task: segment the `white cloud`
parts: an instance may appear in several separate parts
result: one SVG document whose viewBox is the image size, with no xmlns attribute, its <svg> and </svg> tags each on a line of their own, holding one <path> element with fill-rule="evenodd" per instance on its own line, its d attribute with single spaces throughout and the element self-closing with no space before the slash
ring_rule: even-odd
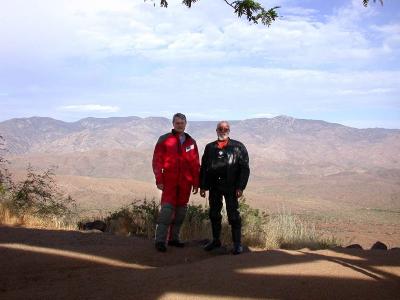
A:
<svg viewBox="0 0 400 300">
<path fill-rule="evenodd" d="M 279 10 L 283 10 L 283 13 L 285 17 L 286 19 L 288 14 L 290 17 L 295 16 L 311 16 L 319 13 L 318 10 L 314 9 L 301 7 L 297 6 L 291 6 L 287 7 L 284 7 Z"/>
<path fill-rule="evenodd" d="M 160 13 L 149 14 L 144 18 L 137 18 L 136 23 L 144 22 L 133 34 L 131 47 L 135 52 L 150 60 L 166 63 L 186 62 L 209 63 L 242 63 L 246 60 L 256 60 L 268 63 L 303 67 L 330 66 L 351 68 L 353 66 L 366 65 L 388 51 L 383 45 L 374 45 L 368 38 L 368 33 L 357 21 L 373 13 L 354 3 L 340 10 L 326 22 L 319 21 L 308 17 L 314 13 L 318 16 L 315 10 L 310 9 L 286 8 L 287 10 L 298 14 L 296 18 L 286 18 L 278 21 L 268 29 L 262 26 L 253 26 L 244 21 L 233 18 L 214 19 L 209 22 L 195 7 L 188 18 L 188 12 L 173 10 L 166 16 Z M 162 23 L 160 31 L 156 25 L 152 28 L 144 25 L 160 22 L 160 18 Z M 220 9 L 225 5 L 221 0 Z M 111 39 L 116 37 L 109 36 L 105 39 Z"/>
<path fill-rule="evenodd" d="M 111 106 L 94 104 L 89 104 L 85 105 L 72 105 L 62 106 L 58 108 L 63 111 L 78 112 L 93 112 L 112 113 L 120 111 L 119 107 L 115 106 Z"/>
<path fill-rule="evenodd" d="M 185 62 L 198 63 L 241 63 L 245 60 L 254 59 L 275 64 L 298 65 L 302 67 L 332 64 L 339 66 L 348 66 L 358 62 L 366 63 L 388 50 L 381 45 L 375 46 L 371 44 L 362 24 L 357 24 L 363 17 L 376 13 L 373 9 L 362 8 L 361 0 L 355 0 L 347 6 L 339 10 L 326 21 L 317 21 L 318 12 L 314 9 L 300 7 L 286 3 L 285 9 L 291 17 L 280 19 L 269 28 L 251 25 L 245 20 L 236 18 L 231 9 L 222 1 L 202 0 L 191 9 L 187 9 L 178 1 L 171 1 L 168 9 L 153 6 L 150 2 L 123 0 L 53 1 L 45 0 L 30 14 L 20 9 L 21 3 L 17 0 L 3 8 L 0 17 L 6 19 L 0 30 L 0 36 L 5 40 L 3 50 L 10 55 L 16 50 L 31 49 L 29 57 L 38 56 L 43 60 L 65 58 L 72 56 L 83 56 L 89 59 L 101 59 L 105 57 L 118 55 L 129 56 L 140 56 L 152 61 L 167 63 Z M 377 28 L 384 34 L 390 35 L 396 28 L 395 24 L 390 27 Z"/>
<path fill-rule="evenodd" d="M 320 115 L 343 110 L 350 110 L 356 114 L 361 110 L 389 109 L 393 107 L 400 107 L 399 91 L 400 81 L 400 71 L 330 71 L 299 69 L 291 70 L 280 68 L 272 68 L 231 66 L 230 67 L 194 68 L 181 69 L 172 67 L 161 69 L 147 75 L 132 77 L 128 84 L 132 90 L 131 99 L 150 99 L 145 103 L 135 103 L 135 106 L 146 106 L 142 110 L 156 111 L 151 107 L 164 108 L 176 103 L 184 110 L 197 113 L 192 116 L 198 119 L 206 119 L 264 117 L 268 117 L 280 114 L 313 115 Z M 156 91 L 151 87 L 157 87 Z"/>
<path fill-rule="evenodd" d="M 381 94 L 385 94 L 390 93 L 396 91 L 392 88 L 376 88 L 372 89 L 362 89 L 356 90 L 352 89 L 346 90 L 338 90 L 337 93 L 339 95 L 364 95 Z"/>
<path fill-rule="evenodd" d="M 269 28 L 249 24 L 245 19 L 238 19 L 223 1 L 201 0 L 191 9 L 184 8 L 180 0 L 170 0 L 168 9 L 155 7 L 149 1 L 117 0 L 41 0 L 33 6 L 22 0 L 4 3 L 0 12 L 2 23 L 0 27 L 0 65 L 9 67 L 0 71 L 0 76 L 6 81 L 0 89 L 9 91 L 10 95 L 20 94 L 20 99 L 31 99 L 32 95 L 44 102 L 56 98 L 65 103 L 85 103 L 87 98 L 96 103 L 107 103 L 107 99 L 113 99 L 116 106 L 94 104 L 61 106 L 60 111 L 114 113 L 123 107 L 124 114 L 129 106 L 131 115 L 144 110 L 153 115 L 169 115 L 184 108 L 192 118 L 201 119 L 228 118 L 232 115 L 243 117 L 260 116 L 274 116 L 273 111 L 288 115 L 291 111 L 302 112 L 319 112 L 339 110 L 343 107 L 399 107 L 400 79 L 398 55 L 400 47 L 399 21 L 393 19 L 375 24 L 373 20 L 381 13 L 373 4 L 367 9 L 361 6 L 361 0 L 354 0 L 327 17 L 323 11 L 302 6 L 313 1 L 275 0 L 265 2 L 268 6 L 283 5 L 286 17 L 280 19 Z"/>
</svg>

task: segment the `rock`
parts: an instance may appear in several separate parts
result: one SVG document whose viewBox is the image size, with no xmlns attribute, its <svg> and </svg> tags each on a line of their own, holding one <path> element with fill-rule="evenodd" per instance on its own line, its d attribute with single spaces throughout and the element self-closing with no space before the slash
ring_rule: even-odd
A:
<svg viewBox="0 0 400 300">
<path fill-rule="evenodd" d="M 371 248 L 371 250 L 388 250 L 387 246 L 383 243 L 379 241 L 377 241 Z"/>
<path fill-rule="evenodd" d="M 94 220 L 96 221 L 83 223 L 78 223 L 78 228 L 81 230 L 98 230 L 104 232 L 106 231 L 107 227 L 106 223 L 102 221 L 98 220 Z"/>
<path fill-rule="evenodd" d="M 134 225 L 131 218 L 121 216 L 115 219 L 111 219 L 109 222 L 109 226 L 108 230 L 112 233 L 118 235 L 124 236 L 133 235 L 135 234 L 137 228 Z"/>
<path fill-rule="evenodd" d="M 82 232 L 86 234 L 87 233 L 104 233 L 101 231 L 96 229 L 92 229 L 90 230 L 85 230 Z"/>
<path fill-rule="evenodd" d="M 348 246 L 345 248 L 350 249 L 357 249 L 362 250 L 364 249 L 360 246 L 362 245 L 356 244 L 352 244 Z"/>
<path fill-rule="evenodd" d="M 336 250 L 340 250 L 344 248 L 345 247 L 337 245 L 331 248 L 330 249 Z"/>
<path fill-rule="evenodd" d="M 389 250 L 391 251 L 400 251 L 400 247 L 394 247 Z"/>
</svg>

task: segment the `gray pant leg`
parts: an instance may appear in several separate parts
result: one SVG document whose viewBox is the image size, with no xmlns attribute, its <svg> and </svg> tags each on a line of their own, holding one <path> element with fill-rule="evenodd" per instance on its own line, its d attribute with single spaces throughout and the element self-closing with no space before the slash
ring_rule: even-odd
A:
<svg viewBox="0 0 400 300">
<path fill-rule="evenodd" d="M 175 210 L 175 216 L 174 220 L 172 224 L 171 233 L 171 239 L 179 241 L 179 236 L 180 230 L 187 212 L 187 207 L 186 205 L 184 206 L 177 206 Z"/>
<path fill-rule="evenodd" d="M 170 224 L 171 224 L 174 211 L 174 206 L 170 204 L 165 204 L 161 206 L 157 222 L 156 234 L 155 238 L 156 242 L 161 242 L 165 243 L 166 241 L 169 228 Z"/>
</svg>

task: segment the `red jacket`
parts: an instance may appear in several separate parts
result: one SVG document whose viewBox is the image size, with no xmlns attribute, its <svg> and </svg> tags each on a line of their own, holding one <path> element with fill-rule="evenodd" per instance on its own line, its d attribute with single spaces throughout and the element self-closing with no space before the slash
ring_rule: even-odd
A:
<svg viewBox="0 0 400 300">
<path fill-rule="evenodd" d="M 186 184 L 184 185 L 190 184 L 195 187 L 199 187 L 199 175 L 200 167 L 198 150 L 196 142 L 189 134 L 185 133 L 186 138 L 182 146 L 179 139 L 179 135 L 173 129 L 172 132 L 166 134 L 160 137 L 156 145 L 154 150 L 152 166 L 156 181 L 156 184 Z"/>
</svg>

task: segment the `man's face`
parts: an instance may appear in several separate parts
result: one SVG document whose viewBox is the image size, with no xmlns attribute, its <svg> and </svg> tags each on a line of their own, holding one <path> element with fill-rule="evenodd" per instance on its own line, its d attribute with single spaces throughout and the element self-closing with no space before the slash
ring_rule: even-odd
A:
<svg viewBox="0 0 400 300">
<path fill-rule="evenodd" d="M 217 132 L 218 140 L 223 141 L 228 139 L 229 137 L 230 129 L 229 124 L 225 123 L 221 123 L 219 124 L 218 125 L 216 131 Z"/>
<path fill-rule="evenodd" d="M 185 131 L 186 123 L 186 121 L 180 118 L 176 117 L 173 121 L 173 125 L 174 129 L 176 132 L 181 134 L 182 133 Z"/>
</svg>

